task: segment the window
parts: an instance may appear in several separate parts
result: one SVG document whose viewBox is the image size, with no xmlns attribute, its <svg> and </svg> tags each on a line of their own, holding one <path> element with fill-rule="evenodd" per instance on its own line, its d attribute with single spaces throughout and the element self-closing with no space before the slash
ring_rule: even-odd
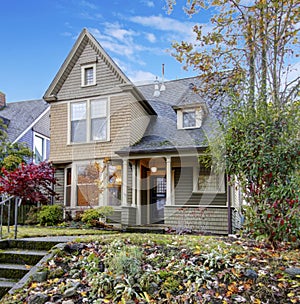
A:
<svg viewBox="0 0 300 304">
<path fill-rule="evenodd" d="M 117 206 L 121 206 L 122 184 L 122 166 L 119 162 L 115 161 L 106 164 L 103 160 L 93 162 L 77 164 L 76 169 L 77 175 L 76 186 L 77 206 L 97 206 L 102 205 Z"/>
<path fill-rule="evenodd" d="M 71 103 L 71 142 L 86 142 L 87 124 L 87 115 L 86 106 L 87 106 L 86 102 L 79 102 L 75 103 Z"/>
<path fill-rule="evenodd" d="M 34 163 L 37 164 L 47 159 L 47 139 L 44 137 L 40 135 L 36 134 L 34 134 Z"/>
<path fill-rule="evenodd" d="M 103 177 L 101 173 L 101 168 L 98 162 L 93 163 L 77 165 L 77 206 L 99 206 L 99 197 L 102 192 L 103 194 Z"/>
<path fill-rule="evenodd" d="M 95 85 L 96 83 L 96 64 L 92 64 L 88 65 L 85 65 L 81 67 L 81 84 L 84 88 L 84 86 L 88 86 Z"/>
<path fill-rule="evenodd" d="M 108 107 L 108 100 L 104 98 L 105 99 L 96 99 L 78 102 L 70 103 L 70 114 L 71 112 L 70 121 L 71 119 L 70 128 L 70 143 L 80 143 L 96 141 L 109 141 L 109 130 Z"/>
<path fill-rule="evenodd" d="M 98 140 L 105 140 L 107 137 L 107 102 L 105 101 L 98 100 L 94 100 L 92 101 L 91 102 L 90 112 L 91 120 L 91 130 L 90 135 L 91 133 L 90 139 L 91 141 Z"/>
<path fill-rule="evenodd" d="M 198 106 L 199 107 L 195 107 L 181 108 L 177 109 L 177 128 L 180 129 L 185 129 L 200 128 L 202 124 L 205 112 L 202 108 Z"/>
<path fill-rule="evenodd" d="M 210 169 L 202 167 L 194 168 L 194 192 L 209 193 L 224 193 L 225 191 L 224 176 L 223 174 L 217 174 L 213 173 Z"/>
<path fill-rule="evenodd" d="M 108 201 L 107 205 L 114 206 L 120 206 L 121 204 L 121 198 L 122 172 L 122 165 L 118 164 L 112 165 L 114 164 L 109 164 L 108 167 L 108 187 L 107 185 L 108 191 Z"/>
<path fill-rule="evenodd" d="M 183 128 L 188 128 L 195 127 L 196 125 L 196 115 L 195 111 L 183 111 Z"/>
<path fill-rule="evenodd" d="M 72 172 L 71 168 L 66 168 L 65 175 L 66 175 L 65 178 L 66 179 L 65 182 L 65 204 L 67 207 L 71 206 L 71 194 L 72 176 Z"/>
</svg>

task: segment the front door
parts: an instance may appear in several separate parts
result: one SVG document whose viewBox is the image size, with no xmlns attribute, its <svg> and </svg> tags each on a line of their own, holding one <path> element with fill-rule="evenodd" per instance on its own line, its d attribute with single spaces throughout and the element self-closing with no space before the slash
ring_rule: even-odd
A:
<svg viewBox="0 0 300 304">
<path fill-rule="evenodd" d="M 166 201 L 166 178 L 163 176 L 151 176 L 150 179 L 151 186 L 150 195 L 150 223 L 152 224 L 156 223 L 157 224 L 163 224 L 164 222 L 164 209 Z"/>
</svg>

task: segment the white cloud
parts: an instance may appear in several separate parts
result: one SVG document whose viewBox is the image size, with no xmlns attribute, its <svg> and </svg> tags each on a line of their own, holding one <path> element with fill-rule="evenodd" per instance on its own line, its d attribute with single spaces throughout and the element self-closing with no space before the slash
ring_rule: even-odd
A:
<svg viewBox="0 0 300 304">
<path fill-rule="evenodd" d="M 84 7 L 95 10 L 96 8 L 97 10 L 97 6 L 90 2 L 85 0 L 81 0 L 79 4 Z"/>
<path fill-rule="evenodd" d="M 181 22 L 175 19 L 168 17 L 164 17 L 160 15 L 157 16 L 153 15 L 151 16 L 135 16 L 130 18 L 130 21 L 144 26 L 148 26 L 162 31 L 167 31 L 180 33 L 186 35 L 192 32 L 192 28 L 196 24 L 192 22 Z"/>
<path fill-rule="evenodd" d="M 125 42 L 132 39 L 133 36 L 137 36 L 139 34 L 135 32 L 134 31 L 125 29 L 121 27 L 119 23 L 111 23 L 105 22 L 107 23 L 104 23 L 105 28 L 104 31 L 107 35 L 115 38 L 120 41 Z"/>
<path fill-rule="evenodd" d="M 150 72 L 148 72 L 140 70 L 136 70 L 134 71 L 130 71 L 128 74 L 129 79 L 134 83 L 137 84 L 141 85 L 144 84 L 148 84 L 154 82 L 156 76 Z"/>
<path fill-rule="evenodd" d="M 146 33 L 146 36 L 145 36 L 148 41 L 152 43 L 156 42 L 156 38 L 154 34 L 152 33 Z"/>
<path fill-rule="evenodd" d="M 143 0 L 142 3 L 149 7 L 154 7 L 155 6 L 153 1 L 147 0 Z"/>
</svg>

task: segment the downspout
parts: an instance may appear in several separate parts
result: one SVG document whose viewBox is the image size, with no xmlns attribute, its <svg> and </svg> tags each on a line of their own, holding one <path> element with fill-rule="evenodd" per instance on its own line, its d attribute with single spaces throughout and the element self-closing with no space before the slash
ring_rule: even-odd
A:
<svg viewBox="0 0 300 304">
<path fill-rule="evenodd" d="M 228 182 L 228 179 L 227 181 L 227 196 L 228 208 L 227 212 L 228 218 L 228 234 L 232 234 L 232 221 L 231 204 L 231 188 Z"/>
</svg>

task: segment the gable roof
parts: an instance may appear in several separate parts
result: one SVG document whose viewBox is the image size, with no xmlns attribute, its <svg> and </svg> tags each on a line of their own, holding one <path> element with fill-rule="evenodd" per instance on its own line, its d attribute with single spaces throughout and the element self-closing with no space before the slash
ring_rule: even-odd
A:
<svg viewBox="0 0 300 304">
<path fill-rule="evenodd" d="M 7 129 L 8 139 L 11 142 L 17 142 L 29 129 L 33 127 L 46 112 L 49 111 L 49 105 L 45 101 L 40 99 L 41 100 L 32 100 L 16 102 L 11 102 L 7 103 L 5 107 L 0 110 L 0 117 L 4 119 L 7 123 L 8 127 Z M 42 134 L 46 136 L 49 136 L 49 134 Z"/>
<path fill-rule="evenodd" d="M 155 115 L 155 113 L 144 97 L 141 93 L 133 84 L 129 79 L 112 59 L 92 34 L 91 35 L 85 27 L 80 34 L 67 57 L 63 63 L 59 70 L 43 97 L 47 102 L 56 101 L 57 97 L 56 97 L 75 64 L 80 57 L 82 51 L 88 43 L 90 44 L 100 58 L 101 58 L 117 77 L 120 81 L 120 89 L 124 91 L 131 91 L 132 93 L 150 115 Z"/>
<path fill-rule="evenodd" d="M 79 58 L 82 50 L 88 42 L 90 43 L 95 50 L 103 59 L 118 76 L 122 83 L 131 83 L 127 77 L 115 63 L 111 58 L 101 46 L 97 40 L 90 34 L 85 27 L 80 34 L 67 57 L 63 63 L 55 77 L 46 92 L 43 98 L 47 101 L 55 100 L 55 96 L 62 86 L 65 80 L 69 74 L 72 68 L 76 62 Z"/>
<path fill-rule="evenodd" d="M 143 138 L 137 143 L 129 147 L 125 147 L 117 153 L 121 154 L 135 154 L 168 152 L 181 150 L 200 149 L 207 147 L 207 140 L 216 120 L 213 114 L 208 112 L 206 117 L 202 124 L 201 128 L 189 129 L 177 129 L 177 115 L 174 109 L 177 106 L 202 104 L 205 102 L 202 96 L 194 91 L 191 84 L 200 85 L 198 77 L 191 77 L 181 79 L 164 82 L 166 90 L 161 92 L 158 97 L 153 97 L 154 89 L 154 84 L 150 84 L 137 86 L 156 112 L 158 116 L 153 116 L 145 133 Z"/>
</svg>

